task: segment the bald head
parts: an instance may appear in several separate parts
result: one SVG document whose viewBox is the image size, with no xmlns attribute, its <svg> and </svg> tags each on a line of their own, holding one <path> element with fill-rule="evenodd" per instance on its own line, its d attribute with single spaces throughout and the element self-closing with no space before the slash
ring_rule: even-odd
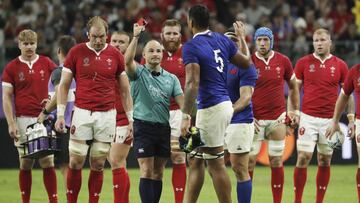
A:
<svg viewBox="0 0 360 203">
<path fill-rule="evenodd" d="M 147 42 L 143 50 L 143 56 L 146 61 L 146 64 L 148 64 L 151 66 L 155 66 L 159 65 L 162 59 L 163 54 L 162 51 L 162 46 L 158 41 L 154 40 L 149 40 L 151 41 Z"/>
</svg>

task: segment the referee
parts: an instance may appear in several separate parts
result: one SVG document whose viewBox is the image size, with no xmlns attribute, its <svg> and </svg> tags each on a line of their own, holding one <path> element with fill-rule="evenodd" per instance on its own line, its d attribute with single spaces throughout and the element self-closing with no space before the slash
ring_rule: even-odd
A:
<svg viewBox="0 0 360 203">
<path fill-rule="evenodd" d="M 161 196 L 163 171 L 167 160 L 170 156 L 170 135 L 171 129 L 169 123 L 169 115 L 170 99 L 174 98 L 176 102 L 181 108 L 183 104 L 183 93 L 179 81 L 176 76 L 161 68 L 160 65 L 163 55 L 162 46 L 158 41 L 154 40 L 148 41 L 143 50 L 143 57 L 146 61 L 145 65 L 139 65 L 134 62 L 134 58 L 139 36 L 145 27 L 136 23 L 134 25 L 133 38 L 128 48 L 125 53 L 125 59 L 126 71 L 131 83 L 131 90 L 134 106 L 133 119 L 134 117 L 134 148 L 141 171 L 139 187 L 140 196 L 143 203 L 150 203 L 159 202 Z"/>
</svg>

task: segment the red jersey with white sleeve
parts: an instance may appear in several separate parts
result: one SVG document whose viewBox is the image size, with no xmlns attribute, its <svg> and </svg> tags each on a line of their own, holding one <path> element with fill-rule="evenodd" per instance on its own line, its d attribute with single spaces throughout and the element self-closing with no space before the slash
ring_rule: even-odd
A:
<svg viewBox="0 0 360 203">
<path fill-rule="evenodd" d="M 163 57 L 161 63 L 161 67 L 165 69 L 167 71 L 175 75 L 179 79 L 182 90 L 184 90 L 185 80 L 185 69 L 182 58 L 182 47 L 180 47 L 175 53 L 171 53 L 164 50 L 163 53 Z M 175 110 L 180 109 L 180 108 L 173 98 L 172 97 L 170 106 L 170 110 Z"/>
<path fill-rule="evenodd" d="M 124 56 L 115 48 L 106 44 L 104 48 L 98 52 L 90 47 L 89 43 L 81 43 L 72 48 L 68 54 L 65 61 L 63 71 L 67 71 L 72 72 L 76 82 L 75 106 L 84 109 L 92 111 L 108 111 L 115 108 L 115 90 L 117 79 L 124 70 Z"/>
<path fill-rule="evenodd" d="M 37 117 L 42 109 L 41 103 L 43 100 L 48 98 L 48 83 L 52 72 L 57 66 L 52 60 L 45 56 L 37 55 L 36 54 L 36 58 L 30 62 L 22 60 L 20 56 L 13 60 L 8 63 L 5 68 L 2 75 L 2 86 L 7 87 L 12 87 L 14 92 L 15 111 L 15 115 L 18 117 L 22 116 Z"/>
<path fill-rule="evenodd" d="M 126 113 L 123 107 L 122 103 L 122 99 L 121 97 L 119 84 L 120 83 L 116 82 L 116 90 L 115 106 L 117 111 L 116 120 L 116 126 L 125 126 L 129 124 L 126 114 Z M 120 73 L 123 74 L 127 74 L 124 72 Z"/>
<path fill-rule="evenodd" d="M 254 117 L 259 120 L 276 120 L 282 113 L 286 111 L 285 99 L 284 90 L 284 81 L 289 82 L 294 75 L 292 65 L 288 57 L 278 52 L 274 51 L 273 50 L 267 61 L 261 55 L 256 52 L 252 55 L 252 60 L 257 70 L 258 77 L 252 98 L 253 106 Z"/>
<path fill-rule="evenodd" d="M 342 90 L 345 95 L 349 96 L 354 92 L 355 99 L 356 103 L 356 118 L 359 119 L 360 119 L 360 64 L 357 64 L 351 68 L 346 77 Z"/>
<path fill-rule="evenodd" d="M 316 117 L 325 118 L 332 118 L 335 105 L 341 85 L 344 81 L 348 71 L 348 66 L 344 61 L 337 57 L 330 54 L 328 57 L 322 60 L 314 54 L 309 54 L 299 59 L 295 67 L 295 72 L 297 80 L 301 80 L 302 82 L 304 94 L 302 104 L 302 112 L 308 115 Z"/>
</svg>

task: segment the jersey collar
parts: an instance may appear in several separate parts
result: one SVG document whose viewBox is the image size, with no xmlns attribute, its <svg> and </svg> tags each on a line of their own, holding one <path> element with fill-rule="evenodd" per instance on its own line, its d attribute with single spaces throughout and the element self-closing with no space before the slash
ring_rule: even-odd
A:
<svg viewBox="0 0 360 203">
<path fill-rule="evenodd" d="M 21 56 L 18 57 L 20 62 L 27 64 L 27 65 L 31 70 L 32 68 L 34 63 L 39 59 L 39 55 L 37 53 L 36 56 L 34 60 L 32 61 L 27 61 L 22 59 Z"/>
<path fill-rule="evenodd" d="M 314 58 L 318 59 L 321 63 L 322 64 L 324 64 L 326 60 L 330 59 L 333 55 L 332 54 L 328 54 L 330 55 L 328 56 L 323 60 L 318 56 L 314 53 L 313 54 Z"/>
<path fill-rule="evenodd" d="M 202 32 L 197 33 L 193 36 L 193 40 L 196 36 L 201 35 L 205 35 L 211 32 L 208 28 L 207 30 L 206 30 Z"/>
<path fill-rule="evenodd" d="M 256 50 L 255 55 L 259 60 L 261 60 L 267 65 L 269 65 L 270 60 L 274 57 L 275 53 L 272 49 L 271 52 L 269 56 L 267 61 L 266 62 L 265 58 L 260 55 Z"/>
<path fill-rule="evenodd" d="M 103 49 L 98 52 L 90 46 L 90 42 L 87 42 L 86 45 L 88 48 L 94 52 L 95 52 L 96 55 L 99 56 L 103 50 L 104 50 L 108 47 L 108 43 L 106 43 Z"/>
</svg>

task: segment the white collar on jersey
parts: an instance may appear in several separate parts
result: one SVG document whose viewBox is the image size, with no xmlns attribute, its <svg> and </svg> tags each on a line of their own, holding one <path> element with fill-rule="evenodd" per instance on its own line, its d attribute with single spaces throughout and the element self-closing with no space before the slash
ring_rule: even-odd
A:
<svg viewBox="0 0 360 203">
<path fill-rule="evenodd" d="M 19 58 L 18 56 L 20 62 L 27 64 L 30 69 L 32 69 L 34 63 L 39 59 L 39 55 L 37 53 L 36 56 L 34 60 L 32 61 L 27 61 L 22 59 L 20 54 Z"/>
<path fill-rule="evenodd" d="M 261 60 L 267 65 L 269 65 L 270 60 L 274 57 L 275 54 L 273 53 L 275 53 L 272 49 L 271 52 L 269 56 L 267 61 L 266 62 L 265 58 L 260 55 L 256 50 L 255 55 L 259 60 Z"/>
<path fill-rule="evenodd" d="M 96 55 L 99 56 L 101 52 L 107 48 L 108 47 L 108 43 L 106 43 L 103 49 L 98 52 L 93 48 L 90 46 L 90 42 L 87 42 L 86 45 L 88 48 L 94 52 L 95 52 Z"/>
<path fill-rule="evenodd" d="M 334 55 L 330 54 L 323 60 L 318 56 L 314 53 L 313 52 L 313 56 L 321 62 L 321 64 L 324 64 L 326 60 L 330 59 L 330 58 Z"/>
<path fill-rule="evenodd" d="M 197 33 L 193 36 L 193 40 L 196 36 L 200 35 L 204 35 L 210 33 L 208 32 L 212 32 L 208 29 L 202 32 Z"/>
</svg>

